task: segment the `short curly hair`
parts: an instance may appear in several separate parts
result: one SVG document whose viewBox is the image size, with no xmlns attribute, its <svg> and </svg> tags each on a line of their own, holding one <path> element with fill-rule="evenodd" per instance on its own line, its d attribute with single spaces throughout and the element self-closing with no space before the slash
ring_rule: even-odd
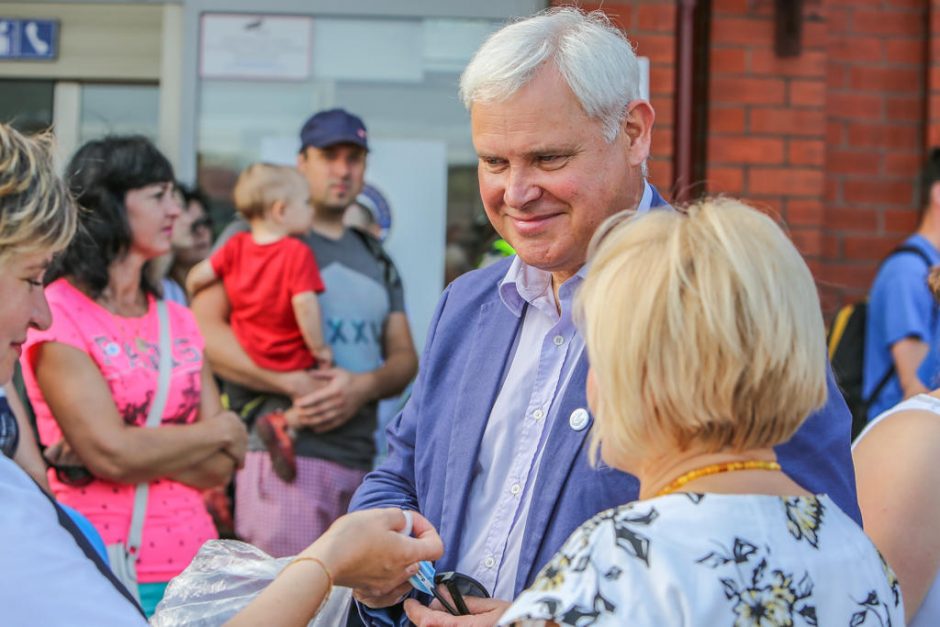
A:
<svg viewBox="0 0 940 627">
<path fill-rule="evenodd" d="M 49 132 L 27 137 L 8 125 L 0 123 L 0 262 L 10 255 L 46 251 L 53 253 L 64 249 L 75 233 L 77 222 L 77 209 L 66 185 L 56 173 L 53 164 L 53 137 Z"/>
</svg>

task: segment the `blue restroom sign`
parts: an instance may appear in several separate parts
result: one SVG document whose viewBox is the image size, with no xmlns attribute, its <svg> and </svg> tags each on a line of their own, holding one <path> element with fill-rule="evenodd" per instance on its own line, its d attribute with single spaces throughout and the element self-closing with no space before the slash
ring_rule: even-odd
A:
<svg viewBox="0 0 940 627">
<path fill-rule="evenodd" d="M 4 61 L 15 60 L 52 60 L 57 59 L 59 26 L 58 20 L 27 19 L 11 19 L 0 17 L 0 60 Z"/>
</svg>

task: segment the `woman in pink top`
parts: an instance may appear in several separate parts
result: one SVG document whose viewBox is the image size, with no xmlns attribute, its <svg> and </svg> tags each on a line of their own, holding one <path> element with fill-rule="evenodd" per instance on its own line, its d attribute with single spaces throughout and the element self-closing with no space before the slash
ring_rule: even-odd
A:
<svg viewBox="0 0 940 627">
<path fill-rule="evenodd" d="M 48 271 L 46 295 L 54 318 L 49 329 L 31 331 L 22 359 L 27 390 L 36 413 L 40 438 L 55 466 L 49 473 L 50 485 L 60 501 L 78 509 L 94 523 L 108 545 L 127 540 L 137 482 L 150 482 L 137 569 L 141 600 L 148 615 L 155 609 L 169 580 L 184 570 L 204 541 L 217 536 L 202 501 L 200 490 L 225 483 L 243 459 L 248 437 L 237 415 L 223 411 L 210 373 L 203 361 L 203 341 L 190 310 L 168 302 L 172 352 L 172 372 L 166 405 L 159 428 L 143 428 L 158 385 L 159 327 L 155 304 L 159 289 L 148 280 L 149 261 L 169 251 L 173 222 L 181 211 L 173 196 L 173 172 L 168 160 L 147 140 L 140 137 L 113 137 L 85 144 L 72 159 L 67 170 L 68 182 L 81 207 L 79 234 Z"/>
</svg>

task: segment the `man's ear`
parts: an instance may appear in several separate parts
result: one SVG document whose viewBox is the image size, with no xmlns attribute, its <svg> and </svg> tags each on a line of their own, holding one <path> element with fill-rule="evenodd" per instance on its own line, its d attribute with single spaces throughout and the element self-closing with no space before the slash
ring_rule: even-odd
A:
<svg viewBox="0 0 940 627">
<path fill-rule="evenodd" d="M 626 114 L 621 125 L 621 133 L 629 138 L 628 157 L 631 165 L 640 166 L 646 161 L 650 153 L 652 128 L 655 120 L 655 112 L 650 103 L 644 100 L 633 100 L 626 106 Z"/>
<path fill-rule="evenodd" d="M 932 184 L 930 189 L 929 196 L 929 204 L 933 207 L 940 207 L 940 180 Z"/>
<path fill-rule="evenodd" d="M 296 163 L 297 168 L 300 172 L 304 172 L 307 160 L 306 153 L 306 149 L 303 149 L 298 153 Z"/>
</svg>

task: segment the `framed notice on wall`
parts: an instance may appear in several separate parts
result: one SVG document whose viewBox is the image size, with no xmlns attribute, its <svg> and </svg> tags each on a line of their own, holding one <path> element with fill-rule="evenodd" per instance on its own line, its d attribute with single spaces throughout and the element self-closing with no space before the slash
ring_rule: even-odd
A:
<svg viewBox="0 0 940 627">
<path fill-rule="evenodd" d="M 207 79 L 248 80 L 306 80 L 310 77 L 313 21 L 310 17 L 300 16 L 231 14 L 206 13 L 200 17 L 200 77 Z"/>
</svg>

